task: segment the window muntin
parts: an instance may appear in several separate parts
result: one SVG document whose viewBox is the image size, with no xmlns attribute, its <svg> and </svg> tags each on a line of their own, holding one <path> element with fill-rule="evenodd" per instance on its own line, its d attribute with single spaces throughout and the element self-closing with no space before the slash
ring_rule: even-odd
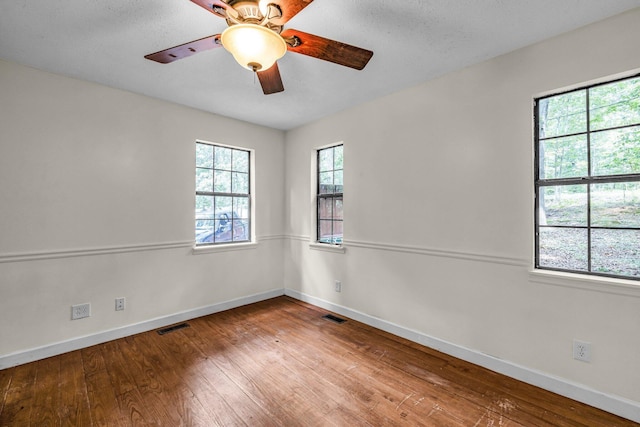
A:
<svg viewBox="0 0 640 427">
<path fill-rule="evenodd" d="M 250 151 L 206 143 L 196 142 L 196 180 L 195 237 L 196 245 L 204 245 L 250 241 Z"/>
<path fill-rule="evenodd" d="M 323 149 L 317 151 L 317 240 L 320 243 L 335 244 L 342 244 L 343 240 L 343 144 Z"/>
<path fill-rule="evenodd" d="M 535 105 L 536 157 L 535 170 L 536 211 L 535 216 L 535 267 L 538 268 L 640 280 L 640 76 L 636 76 L 537 99 Z"/>
</svg>

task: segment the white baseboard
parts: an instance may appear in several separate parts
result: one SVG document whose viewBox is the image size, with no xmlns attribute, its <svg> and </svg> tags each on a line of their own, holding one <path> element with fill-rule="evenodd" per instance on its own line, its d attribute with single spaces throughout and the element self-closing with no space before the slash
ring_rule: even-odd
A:
<svg viewBox="0 0 640 427">
<path fill-rule="evenodd" d="M 19 352 L 0 356 L 0 370 L 80 349 L 159 328 L 173 324 L 219 312 L 249 304 L 284 295 L 284 289 L 275 289 L 269 291 L 223 302 L 191 310 L 185 311 L 98 333 Z"/>
<path fill-rule="evenodd" d="M 640 423 L 640 403 L 618 396 L 606 394 L 577 383 L 485 354 L 442 340 L 430 336 L 334 303 L 299 292 L 295 290 L 285 289 L 285 295 L 331 311 L 376 328 L 466 361 L 486 368 L 496 372 L 569 398 Z"/>
</svg>

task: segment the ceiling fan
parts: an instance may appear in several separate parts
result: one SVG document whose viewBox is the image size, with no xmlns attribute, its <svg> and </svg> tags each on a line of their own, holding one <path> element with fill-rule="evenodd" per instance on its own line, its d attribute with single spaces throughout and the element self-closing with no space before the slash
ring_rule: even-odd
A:
<svg viewBox="0 0 640 427">
<path fill-rule="evenodd" d="M 343 43 L 293 29 L 283 30 L 283 26 L 300 11 L 310 4 L 313 0 L 190 0 L 194 3 L 220 17 L 225 18 L 228 26 L 221 34 L 217 34 L 176 46 L 154 53 L 146 55 L 144 58 L 164 64 L 174 62 L 202 51 L 214 49 L 222 46 L 232 53 L 237 62 L 242 66 L 256 73 L 265 95 L 284 91 L 284 89 L 277 62 L 287 51 L 295 52 L 359 70 L 363 69 L 373 55 L 372 51 L 360 48 Z"/>
</svg>

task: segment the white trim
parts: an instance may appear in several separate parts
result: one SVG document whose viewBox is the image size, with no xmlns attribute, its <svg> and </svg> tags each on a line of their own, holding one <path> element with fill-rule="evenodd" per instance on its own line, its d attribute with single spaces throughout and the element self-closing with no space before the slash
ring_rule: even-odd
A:
<svg viewBox="0 0 640 427">
<path fill-rule="evenodd" d="M 509 257 L 501 255 L 486 254 L 436 249 L 432 248 L 392 244 L 351 240 L 344 240 L 343 244 L 335 247 L 340 248 L 344 251 L 344 248 L 360 248 L 405 253 L 410 253 L 431 256 L 453 258 L 474 261 L 488 262 L 523 267 L 529 267 L 531 264 L 529 260 L 521 258 Z M 287 239 L 302 241 L 309 241 L 309 237 L 302 235 L 287 235 Z M 311 241 L 309 246 L 316 249 L 318 245 L 314 245 Z"/>
<path fill-rule="evenodd" d="M 193 246 L 193 240 L 188 241 L 167 242 L 144 244 L 130 245 L 110 246 L 90 248 L 82 248 L 33 252 L 12 253 L 0 254 L 0 263 L 41 260 L 88 256 L 111 254 L 145 251 L 184 248 Z"/>
<path fill-rule="evenodd" d="M 561 395 L 631 420 L 640 423 L 640 403 L 619 396 L 603 393 L 581 384 L 543 372 L 529 368 L 457 345 L 401 326 L 331 302 L 291 289 L 285 289 L 285 295 L 317 306 L 417 343 L 521 381 Z"/>
<path fill-rule="evenodd" d="M 287 238 L 287 236 L 285 235 L 264 235 L 262 236 L 258 236 L 257 239 L 258 242 L 274 240 L 283 240 Z"/>
<path fill-rule="evenodd" d="M 191 248 L 193 254 L 249 249 L 253 249 L 257 247 L 259 241 L 282 240 L 288 237 L 284 235 L 266 235 L 257 238 L 258 242 L 253 242 L 233 244 L 199 246 L 195 248 L 193 240 L 129 245 L 109 246 L 89 248 L 79 248 L 59 250 L 40 251 L 0 254 L 0 263 L 4 263 L 30 261 L 54 259 L 90 256 L 159 250 L 186 248 Z"/>
<path fill-rule="evenodd" d="M 309 244 L 309 248 L 313 250 L 323 251 L 335 253 L 345 253 L 345 247 L 341 245 L 336 245 L 324 243 L 310 242 Z"/>
<path fill-rule="evenodd" d="M 230 243 L 209 245 L 195 246 L 192 247 L 192 255 L 199 255 L 209 253 L 223 252 L 243 250 L 255 249 L 259 246 L 257 242 L 244 242 L 240 243 Z"/>
<path fill-rule="evenodd" d="M 640 298 L 640 282 L 636 281 L 604 277 L 600 276 L 570 273 L 547 270 L 536 269 L 529 271 L 530 282 L 548 285 L 566 287 L 592 291 Z"/>
<path fill-rule="evenodd" d="M 345 240 L 344 245 L 348 247 L 357 247 L 378 250 L 383 250 L 396 252 L 409 253 L 440 257 L 453 258 L 474 261 L 488 262 L 516 266 L 529 266 L 530 264 L 528 260 L 500 255 L 484 254 L 446 250 L 432 248 L 412 246 L 360 241 L 349 240 Z"/>
<path fill-rule="evenodd" d="M 69 352 L 140 333 L 177 323 L 223 311 L 284 295 L 284 289 L 274 289 L 268 291 L 219 303 L 145 321 L 98 333 L 23 351 L 0 356 L 0 370 Z"/>
</svg>

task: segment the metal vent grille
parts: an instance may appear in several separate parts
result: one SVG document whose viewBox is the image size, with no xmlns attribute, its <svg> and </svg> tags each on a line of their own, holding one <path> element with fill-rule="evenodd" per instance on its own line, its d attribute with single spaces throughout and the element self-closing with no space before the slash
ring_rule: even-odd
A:
<svg viewBox="0 0 640 427">
<path fill-rule="evenodd" d="M 324 318 L 339 324 L 343 323 L 347 320 L 333 315 L 331 314 L 327 314 L 322 317 Z"/>
<path fill-rule="evenodd" d="M 181 329 L 186 328 L 190 326 L 188 323 L 182 323 L 180 324 L 174 325 L 166 328 L 160 329 L 157 331 L 159 335 L 163 335 L 167 333 L 175 331 Z"/>
</svg>

